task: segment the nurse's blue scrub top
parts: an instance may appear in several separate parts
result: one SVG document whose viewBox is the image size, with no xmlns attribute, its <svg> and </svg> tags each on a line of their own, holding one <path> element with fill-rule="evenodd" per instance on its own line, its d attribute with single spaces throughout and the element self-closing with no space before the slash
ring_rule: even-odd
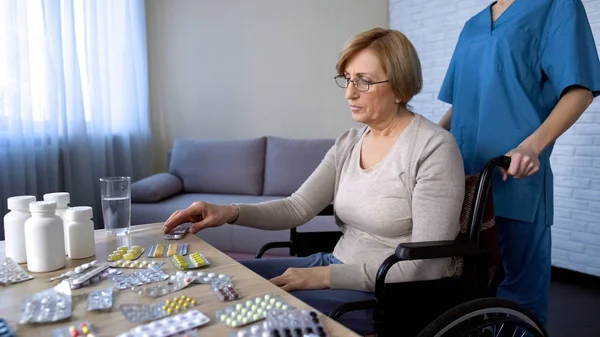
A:
<svg viewBox="0 0 600 337">
<path fill-rule="evenodd" d="M 580 0 L 515 0 L 496 21 L 492 22 L 491 5 L 470 19 L 465 25 L 461 33 L 438 97 L 442 101 L 452 104 L 451 130 L 461 150 L 467 174 L 478 173 L 491 158 L 505 154 L 516 147 L 536 130 L 550 114 L 567 87 L 577 85 L 590 89 L 596 97 L 600 92 L 600 64 L 594 40 L 584 8 Z M 509 178 L 508 182 L 503 182 L 499 173 L 494 176 L 493 186 L 496 215 L 523 221 L 551 224 L 553 216 L 553 179 L 549 160 L 553 146 L 551 145 L 540 156 L 540 170 L 532 176 L 522 179 Z"/>
</svg>

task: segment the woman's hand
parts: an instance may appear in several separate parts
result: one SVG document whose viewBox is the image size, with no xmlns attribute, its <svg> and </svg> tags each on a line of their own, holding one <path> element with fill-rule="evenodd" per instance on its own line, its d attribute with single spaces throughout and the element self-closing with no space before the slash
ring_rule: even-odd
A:
<svg viewBox="0 0 600 337">
<path fill-rule="evenodd" d="M 195 202 L 186 209 L 176 211 L 168 218 L 163 227 L 163 232 L 168 233 L 181 224 L 191 222 L 192 224 L 189 230 L 193 235 L 203 229 L 213 227 L 217 227 L 225 223 L 234 221 L 239 216 L 239 210 L 237 206 L 233 205 L 228 205 L 224 206 L 211 204 L 205 202 L 200 201 Z"/>
<path fill-rule="evenodd" d="M 520 146 L 512 150 L 505 155 L 511 157 L 511 162 L 508 171 L 501 169 L 504 181 L 506 181 L 509 175 L 515 178 L 524 178 L 532 175 L 538 172 L 540 166 L 539 155 L 532 147 L 522 143 Z"/>
<path fill-rule="evenodd" d="M 289 292 L 296 290 L 309 290 L 326 289 L 330 288 L 330 272 L 329 267 L 325 266 L 326 267 L 297 268 L 289 268 L 281 275 L 270 280 L 274 284 Z"/>
</svg>

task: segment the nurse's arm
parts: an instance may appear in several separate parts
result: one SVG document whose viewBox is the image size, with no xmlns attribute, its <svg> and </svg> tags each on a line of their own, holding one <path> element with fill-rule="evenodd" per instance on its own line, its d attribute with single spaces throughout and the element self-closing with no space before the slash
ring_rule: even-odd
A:
<svg viewBox="0 0 600 337">
<path fill-rule="evenodd" d="M 450 130 L 451 125 L 452 107 L 452 105 L 441 119 L 438 124 L 439 125 L 443 128 L 447 130 Z"/>
<path fill-rule="evenodd" d="M 520 145 L 531 148 L 539 156 L 542 151 L 556 140 L 573 125 L 593 101 L 593 96 L 590 90 L 580 87 L 570 87 L 562 97 L 549 116 L 543 124 Z"/>
</svg>

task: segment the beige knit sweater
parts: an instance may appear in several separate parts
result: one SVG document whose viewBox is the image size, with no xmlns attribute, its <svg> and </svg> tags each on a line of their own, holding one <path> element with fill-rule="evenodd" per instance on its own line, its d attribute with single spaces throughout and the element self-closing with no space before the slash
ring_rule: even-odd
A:
<svg viewBox="0 0 600 337">
<path fill-rule="evenodd" d="M 375 277 L 380 264 L 394 252 L 399 243 L 423 241 L 453 240 L 459 232 L 459 220 L 464 194 L 465 178 L 462 158 L 452 134 L 416 113 L 414 118 L 400 136 L 386 157 L 374 167 L 364 170 L 359 166 L 360 150 L 364 134 L 369 131 L 367 127 L 351 129 L 337 138 L 334 145 L 313 173 L 295 193 L 284 199 L 253 204 L 236 204 L 241 210 L 235 224 L 269 230 L 290 229 L 308 222 L 330 203 L 334 203 L 336 222 L 344 234 L 332 253 L 345 264 L 330 265 L 330 283 L 332 289 L 344 289 L 374 291 Z M 398 282 L 435 279 L 450 275 L 455 271 L 454 259 L 417 260 L 397 263 L 388 274 L 386 282 Z"/>
</svg>

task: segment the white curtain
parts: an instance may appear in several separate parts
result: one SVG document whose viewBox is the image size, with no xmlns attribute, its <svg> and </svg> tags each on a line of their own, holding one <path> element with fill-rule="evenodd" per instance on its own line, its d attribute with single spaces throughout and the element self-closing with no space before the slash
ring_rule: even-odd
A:
<svg viewBox="0 0 600 337">
<path fill-rule="evenodd" d="M 7 212 L 5 199 L 14 195 L 32 194 L 41 199 L 45 192 L 66 191 L 71 193 L 71 206 L 86 205 L 94 207 L 97 227 L 102 227 L 99 192 L 99 178 L 103 176 L 126 175 L 135 180 L 151 174 L 152 155 L 150 144 L 151 132 L 149 110 L 145 10 L 144 0 L 0 0 L 0 205 L 1 217 Z"/>
</svg>

